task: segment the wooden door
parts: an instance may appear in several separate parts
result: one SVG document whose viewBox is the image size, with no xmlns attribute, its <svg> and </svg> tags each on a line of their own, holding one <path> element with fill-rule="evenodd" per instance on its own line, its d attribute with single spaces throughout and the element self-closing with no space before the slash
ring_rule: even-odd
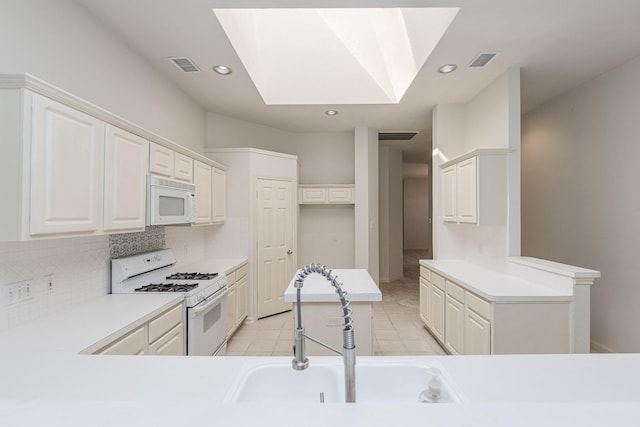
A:
<svg viewBox="0 0 640 427">
<path fill-rule="evenodd" d="M 256 182 L 256 225 L 257 271 L 256 278 L 257 300 L 257 314 L 259 318 L 282 312 L 291 309 L 291 304 L 284 301 L 284 292 L 294 275 L 293 264 L 293 209 L 292 182 L 285 180 L 258 178 Z"/>
</svg>

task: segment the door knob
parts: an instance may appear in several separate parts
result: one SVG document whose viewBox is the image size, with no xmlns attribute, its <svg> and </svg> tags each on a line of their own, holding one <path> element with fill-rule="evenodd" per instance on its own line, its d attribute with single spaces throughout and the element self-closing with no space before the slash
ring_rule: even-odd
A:
<svg viewBox="0 0 640 427">
<path fill-rule="evenodd" d="M 288 250 L 287 253 L 287 254 L 291 255 L 293 253 L 292 250 Z"/>
</svg>

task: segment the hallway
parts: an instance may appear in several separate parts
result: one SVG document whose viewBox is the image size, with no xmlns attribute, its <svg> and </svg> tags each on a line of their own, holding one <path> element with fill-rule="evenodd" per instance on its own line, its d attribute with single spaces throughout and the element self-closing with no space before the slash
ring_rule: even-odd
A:
<svg viewBox="0 0 640 427">
<path fill-rule="evenodd" d="M 424 327 L 419 317 L 419 260 L 424 251 L 404 251 L 404 278 L 393 282 L 380 284 L 383 301 L 373 304 L 374 355 L 384 356 L 395 355 L 442 355 L 446 353 Z M 293 338 L 293 316 L 291 311 L 260 320 L 253 323 L 245 323 L 228 342 L 227 356 L 292 356 Z"/>
</svg>

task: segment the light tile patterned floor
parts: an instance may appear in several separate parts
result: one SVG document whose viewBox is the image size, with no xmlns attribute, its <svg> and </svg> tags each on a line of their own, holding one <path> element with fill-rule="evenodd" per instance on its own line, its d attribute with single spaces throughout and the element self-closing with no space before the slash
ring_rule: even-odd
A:
<svg viewBox="0 0 640 427">
<path fill-rule="evenodd" d="M 419 317 L 419 269 L 418 260 L 425 255 L 419 251 L 405 251 L 404 279 L 380 285 L 383 296 L 382 302 L 374 303 L 373 314 L 374 344 L 374 355 L 442 355 L 446 353 L 424 327 Z M 293 338 L 293 323 L 291 311 L 242 325 L 228 343 L 227 356 L 292 356 Z"/>
</svg>

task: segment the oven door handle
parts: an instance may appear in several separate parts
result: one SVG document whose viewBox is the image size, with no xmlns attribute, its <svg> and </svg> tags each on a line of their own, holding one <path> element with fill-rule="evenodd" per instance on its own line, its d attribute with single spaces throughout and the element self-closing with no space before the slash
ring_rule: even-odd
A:
<svg viewBox="0 0 640 427">
<path fill-rule="evenodd" d="M 191 317 L 193 318 L 203 312 L 207 310 L 213 305 L 219 302 L 223 297 L 227 295 L 228 291 L 228 288 L 225 288 L 217 294 L 216 297 L 207 302 L 203 305 L 198 305 L 191 309 Z"/>
</svg>

